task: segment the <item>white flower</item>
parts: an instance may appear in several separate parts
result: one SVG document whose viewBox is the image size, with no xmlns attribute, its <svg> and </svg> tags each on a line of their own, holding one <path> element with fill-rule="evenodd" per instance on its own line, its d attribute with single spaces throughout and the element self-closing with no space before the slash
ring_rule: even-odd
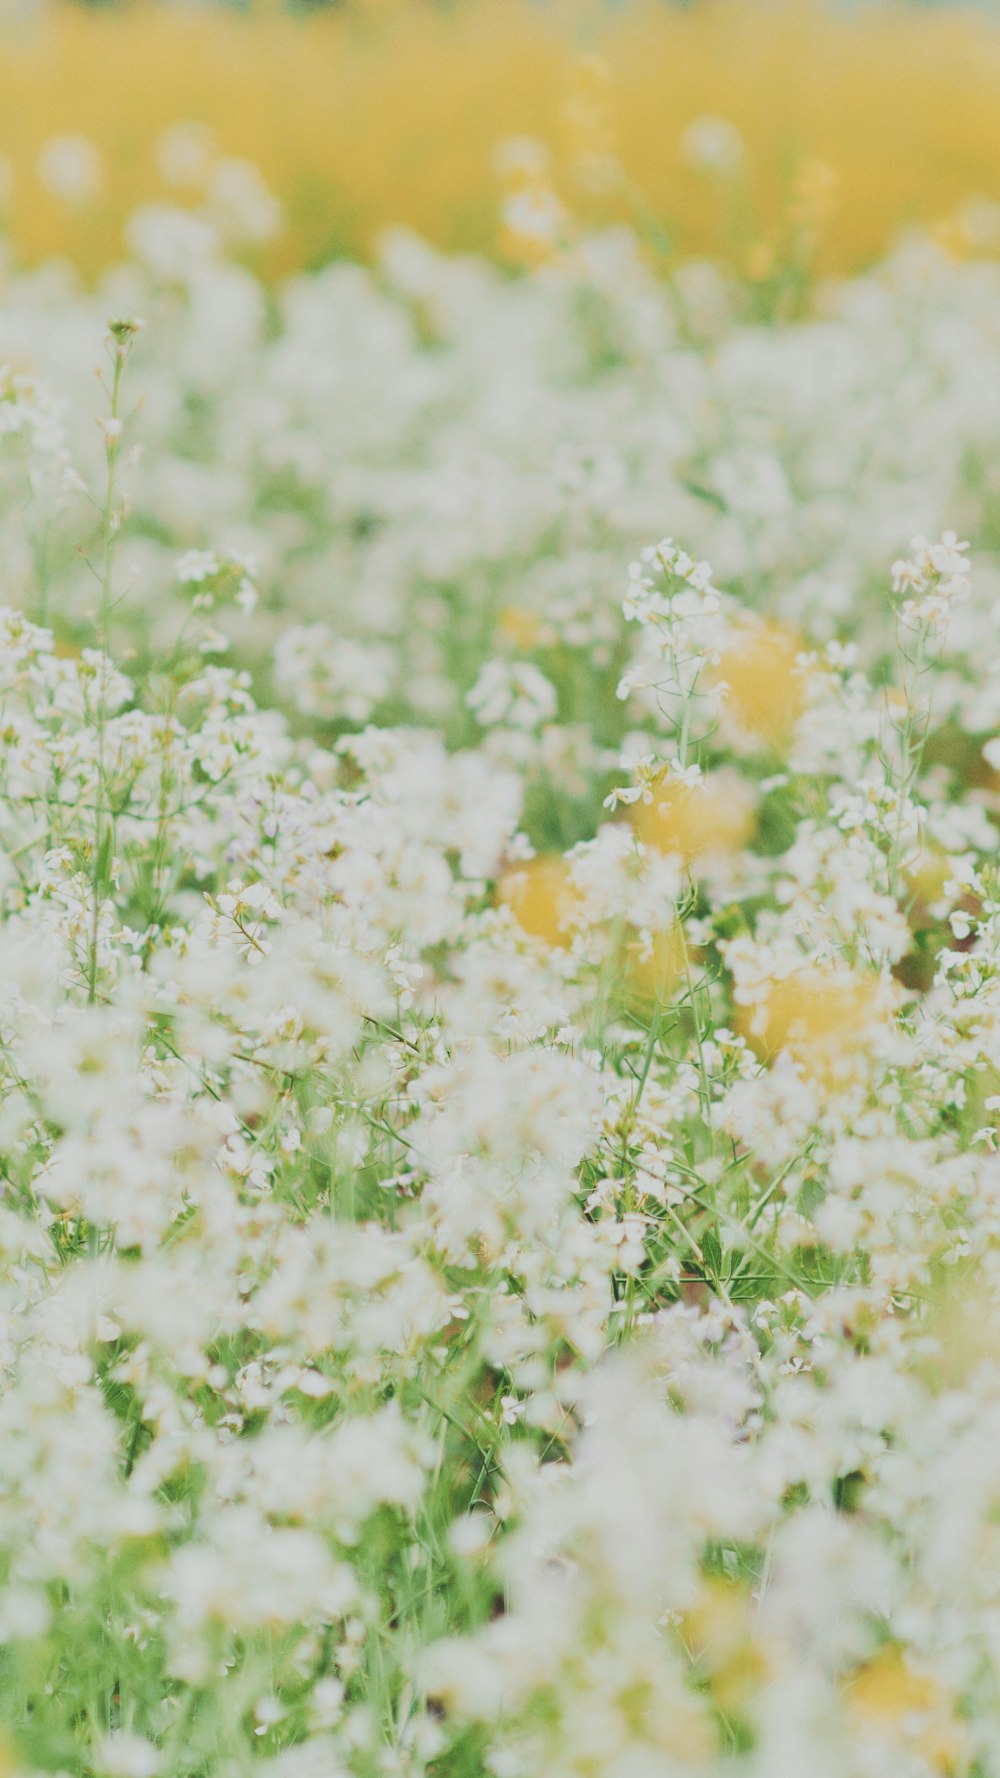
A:
<svg viewBox="0 0 1000 1778">
<path fill-rule="evenodd" d="M 93 1770 L 104 1778 L 154 1778 L 161 1765 L 161 1755 L 153 1744 L 139 1736 L 123 1731 L 114 1731 L 103 1738 L 95 1749 L 92 1760 Z"/>
<path fill-rule="evenodd" d="M 187 120 L 171 124 L 163 131 L 156 144 L 157 166 L 162 177 L 170 185 L 183 188 L 202 186 L 207 178 L 215 151 L 212 131 L 202 122 Z"/>
<path fill-rule="evenodd" d="M 681 139 L 682 153 L 688 164 L 700 171 L 731 175 L 741 167 L 745 153 L 743 140 L 736 126 L 730 120 L 705 114 L 696 118 L 687 127 Z"/>
<path fill-rule="evenodd" d="M 554 719 L 557 711 L 557 696 L 554 686 L 531 662 L 505 662 L 492 659 L 484 665 L 475 684 L 466 695 L 467 704 L 483 727 L 505 724 L 517 729 L 531 731 Z"/>
<path fill-rule="evenodd" d="M 38 169 L 40 179 L 50 193 L 70 204 L 86 205 L 95 198 L 102 184 L 102 165 L 97 149 L 89 139 L 81 135 L 68 135 L 51 138 L 45 145 L 39 158 Z"/>
</svg>

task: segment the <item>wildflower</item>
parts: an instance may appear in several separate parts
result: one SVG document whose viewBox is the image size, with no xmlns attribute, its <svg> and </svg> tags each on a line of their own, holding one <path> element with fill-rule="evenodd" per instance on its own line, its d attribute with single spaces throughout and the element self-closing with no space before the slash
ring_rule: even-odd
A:
<svg viewBox="0 0 1000 1778">
<path fill-rule="evenodd" d="M 372 269 L 341 260 L 270 291 L 230 254 L 277 220 L 256 181 L 191 130 L 170 133 L 161 170 L 200 207 L 153 206 L 133 218 L 115 288 L 152 317 L 140 356 L 127 306 L 107 330 L 118 396 L 98 432 L 75 398 L 78 339 L 98 335 L 104 304 L 60 277 L 9 271 L 0 344 L 0 520 L 7 602 L 0 610 L 0 1489 L 0 1628 L 13 1739 L 0 1761 L 153 1778 L 219 1746 L 234 1769 L 310 1778 L 482 1765 L 500 1778 L 709 1771 L 954 1772 L 989 1765 L 995 1734 L 1000 1104 L 1000 882 L 995 861 L 1000 680 L 989 648 L 994 571 L 953 534 L 916 540 L 883 601 L 885 539 L 952 505 L 989 542 L 996 357 L 994 272 L 910 243 L 877 273 L 827 291 L 810 321 L 783 319 L 782 296 L 822 223 L 830 180 L 804 165 L 764 289 L 736 288 L 713 270 L 667 276 L 623 229 L 589 240 L 563 216 L 540 276 L 510 276 L 397 233 Z M 565 125 L 583 187 L 610 153 L 601 69 L 581 63 Z M 524 146 L 508 157 L 509 191 L 543 207 L 563 169 Z M 119 568 L 96 623 L 78 546 Z"/>
<path fill-rule="evenodd" d="M 498 893 L 501 903 L 507 906 L 526 933 L 551 945 L 569 945 L 574 918 L 579 906 L 579 900 L 563 858 L 538 857 L 510 867 L 499 880 Z"/>
<path fill-rule="evenodd" d="M 168 184 L 182 188 L 203 186 L 214 156 L 214 140 L 212 130 L 204 123 L 191 120 L 171 124 L 159 137 L 156 147 L 157 164 L 161 175 Z"/>
<path fill-rule="evenodd" d="M 506 723 L 517 729 L 533 729 L 555 717 L 557 708 L 556 692 L 550 681 L 529 662 L 509 663 L 490 661 L 485 664 L 476 683 L 467 694 L 466 702 L 483 727 Z"/>
<path fill-rule="evenodd" d="M 800 662 L 801 648 L 795 635 L 779 626 L 747 624 L 721 651 L 715 671 L 720 696 L 722 719 L 738 745 L 779 752 L 788 746 L 806 704 L 806 683 L 804 669 Z"/>
<path fill-rule="evenodd" d="M 687 865 L 712 853 L 739 852 L 750 840 L 754 827 L 754 797 L 746 781 L 725 772 L 686 783 L 682 775 L 668 772 L 660 775 L 650 788 L 650 800 L 636 803 L 633 817 L 640 839 L 666 853 L 677 853 Z"/>
<path fill-rule="evenodd" d="M 687 127 L 681 139 L 682 152 L 689 165 L 700 171 L 730 176 L 740 168 L 744 157 L 744 143 L 739 131 L 729 119 L 713 117 L 706 114 L 694 119 Z"/>
<path fill-rule="evenodd" d="M 54 137 L 45 145 L 39 160 L 38 172 L 42 182 L 53 195 L 68 203 L 84 205 L 92 201 L 99 191 L 102 180 L 102 168 L 99 154 L 93 143 L 86 137 L 77 135 Z"/>
</svg>

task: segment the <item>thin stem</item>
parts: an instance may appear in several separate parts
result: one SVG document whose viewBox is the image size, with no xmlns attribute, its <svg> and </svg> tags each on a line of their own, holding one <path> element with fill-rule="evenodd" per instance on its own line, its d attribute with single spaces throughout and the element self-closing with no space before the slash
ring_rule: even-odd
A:
<svg viewBox="0 0 1000 1778">
<path fill-rule="evenodd" d="M 110 817 L 106 748 L 107 702 L 111 614 L 114 602 L 114 563 L 124 515 L 118 503 L 117 474 L 122 433 L 120 405 L 123 374 L 138 325 L 135 321 L 119 321 L 110 323 L 109 344 L 112 362 L 112 379 L 108 417 L 104 424 L 106 459 L 106 482 L 101 521 L 100 600 L 98 618 L 99 673 L 95 719 L 97 750 L 97 777 L 91 875 L 91 926 L 87 978 L 88 1003 L 93 1004 L 97 990 L 100 911 L 110 883 L 113 866 L 113 821 Z"/>
</svg>

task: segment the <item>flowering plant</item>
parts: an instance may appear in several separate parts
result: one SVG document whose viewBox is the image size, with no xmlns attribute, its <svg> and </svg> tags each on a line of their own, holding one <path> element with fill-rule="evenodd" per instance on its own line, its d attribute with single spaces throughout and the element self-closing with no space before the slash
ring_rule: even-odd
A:
<svg viewBox="0 0 1000 1778">
<path fill-rule="evenodd" d="M 338 1777 L 655 1778 L 686 1774 L 987 1775 L 1000 1759 L 998 1686 L 1000 930 L 996 861 L 1000 688 L 990 636 L 997 617 L 995 272 L 949 264 L 926 243 L 824 298 L 823 318 L 763 326 L 709 271 L 664 282 L 625 235 L 582 239 L 521 280 L 395 235 L 377 274 L 341 264 L 288 285 L 273 311 L 250 273 L 172 215 L 144 216 L 133 258 L 92 296 L 52 272 L 13 275 L 1 319 L 0 503 L 5 605 L 0 613 L 0 1676 L 6 1769 L 20 1778 Z M 917 506 L 932 530 L 957 508 L 977 551 L 950 530 L 890 562 Z M 79 381 L 102 336 L 104 409 L 96 429 Z M 659 535 L 666 513 L 699 552 Z"/>
</svg>

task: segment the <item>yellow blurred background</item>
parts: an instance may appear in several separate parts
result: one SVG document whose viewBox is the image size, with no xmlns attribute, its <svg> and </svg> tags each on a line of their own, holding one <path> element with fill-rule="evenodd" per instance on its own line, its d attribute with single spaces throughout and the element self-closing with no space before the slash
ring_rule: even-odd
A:
<svg viewBox="0 0 1000 1778">
<path fill-rule="evenodd" d="M 363 0 L 351 7 L 306 15 L 142 7 L 112 12 L 57 5 L 7 23 L 0 34 L 0 188 L 17 254 L 28 261 L 62 253 L 90 274 L 121 252 L 123 218 L 139 201 L 197 201 L 165 177 L 161 135 L 180 119 L 209 125 L 219 152 L 254 162 L 284 207 L 284 226 L 255 258 L 270 276 L 342 253 L 367 256 L 385 225 L 405 223 L 446 248 L 501 251 L 499 144 L 512 137 L 539 139 L 552 151 L 550 182 L 579 225 L 637 216 L 671 253 L 723 255 L 759 272 L 790 227 L 814 227 L 818 269 L 849 272 L 869 262 L 909 223 L 931 224 L 956 251 L 993 251 L 1000 237 L 1000 24 L 982 14 L 899 9 L 846 15 L 808 4 L 767 5 L 766 0 L 713 0 L 682 10 L 650 0 L 615 9 L 578 3 L 542 7 L 527 0 L 471 0 L 446 12 L 417 0 Z M 81 137 L 94 146 L 85 178 L 53 178 L 51 143 Z"/>
</svg>

